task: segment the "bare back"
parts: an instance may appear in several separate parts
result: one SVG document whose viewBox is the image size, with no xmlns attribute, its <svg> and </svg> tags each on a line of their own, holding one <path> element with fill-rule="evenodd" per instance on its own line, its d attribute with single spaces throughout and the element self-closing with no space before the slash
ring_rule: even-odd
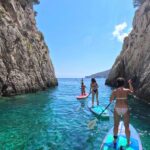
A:
<svg viewBox="0 0 150 150">
<path fill-rule="evenodd" d="M 114 107 L 123 108 L 127 108 L 128 106 L 128 102 L 127 101 L 129 93 L 131 93 L 133 92 L 129 89 L 123 88 L 125 87 L 122 87 L 118 88 L 114 90 L 110 99 L 111 101 L 115 99 L 116 99 L 116 106 Z"/>
</svg>

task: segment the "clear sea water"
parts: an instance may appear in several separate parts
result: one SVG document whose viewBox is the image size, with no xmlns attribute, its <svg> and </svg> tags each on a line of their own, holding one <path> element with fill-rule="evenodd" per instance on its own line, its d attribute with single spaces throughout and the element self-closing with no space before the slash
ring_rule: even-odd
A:
<svg viewBox="0 0 150 150">
<path fill-rule="evenodd" d="M 94 129 L 90 130 L 87 126 L 90 120 L 94 119 L 95 117 L 88 109 L 86 105 L 81 107 L 81 103 L 74 98 L 80 93 L 80 79 L 59 79 L 59 86 L 45 91 L 36 93 L 17 96 L 9 98 L 0 98 L 0 150 L 99 150 L 100 145 L 104 137 L 108 131 L 113 125 L 113 116 L 110 110 L 110 119 L 108 120 L 100 119 Z M 138 132 L 139 132 L 144 149 L 145 150 L 150 150 L 150 106 L 130 98 L 131 118 L 131 122 Z M 112 90 L 110 87 L 104 85 L 105 79 L 98 79 L 99 89 L 99 99 L 100 103 L 106 106 L 109 102 L 109 97 Z M 89 91 L 90 80 L 86 78 L 85 83 L 87 87 L 87 91 Z M 109 108 L 113 111 L 113 105 Z M 90 96 L 87 100 L 91 100 Z"/>
</svg>

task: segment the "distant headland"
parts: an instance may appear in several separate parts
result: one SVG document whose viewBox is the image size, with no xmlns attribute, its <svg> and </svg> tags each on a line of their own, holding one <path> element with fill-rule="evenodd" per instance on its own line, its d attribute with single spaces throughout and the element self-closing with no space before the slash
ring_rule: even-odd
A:
<svg viewBox="0 0 150 150">
<path fill-rule="evenodd" d="M 97 73 L 87 76 L 84 77 L 87 78 L 107 78 L 110 71 L 110 69 L 102 72 Z"/>
</svg>

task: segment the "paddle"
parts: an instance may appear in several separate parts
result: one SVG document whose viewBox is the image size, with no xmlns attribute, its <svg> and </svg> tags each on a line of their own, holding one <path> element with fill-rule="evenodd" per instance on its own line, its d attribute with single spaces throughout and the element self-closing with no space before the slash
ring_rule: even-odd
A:
<svg viewBox="0 0 150 150">
<path fill-rule="evenodd" d="M 80 106 L 76 109 L 77 113 L 81 108 L 81 106 Z"/>
<path fill-rule="evenodd" d="M 81 108 L 81 106 L 80 106 L 76 109 L 77 113 Z M 92 92 L 89 92 L 89 95 L 85 98 L 88 98 Z"/>
<path fill-rule="evenodd" d="M 96 119 L 92 120 L 88 123 L 88 127 L 89 129 L 93 129 L 95 126 L 97 121 L 98 121 L 97 117 Z M 99 116 L 100 117 L 111 104 L 110 102 L 101 113 Z"/>
<path fill-rule="evenodd" d="M 99 116 L 100 117 L 111 104 L 111 101 L 101 113 Z"/>
<path fill-rule="evenodd" d="M 91 94 L 93 92 L 89 92 L 89 96 L 88 94 L 87 99 Z"/>
<path fill-rule="evenodd" d="M 113 113 L 114 113 L 109 107 L 108 111 L 109 110 Z M 105 106 L 101 104 L 104 108 Z"/>
</svg>

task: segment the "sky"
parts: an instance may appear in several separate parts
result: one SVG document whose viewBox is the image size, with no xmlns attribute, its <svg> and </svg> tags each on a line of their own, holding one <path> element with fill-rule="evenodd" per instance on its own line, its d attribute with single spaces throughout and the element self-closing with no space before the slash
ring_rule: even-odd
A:
<svg viewBox="0 0 150 150">
<path fill-rule="evenodd" d="M 38 12 L 36 19 L 38 28 L 44 35 L 45 40 L 49 48 L 49 54 L 55 69 L 56 76 L 59 78 L 68 78 L 83 77 L 99 72 L 104 71 L 111 68 L 120 52 L 121 51 L 124 37 L 127 36 L 132 29 L 132 23 L 134 15 L 135 10 L 133 7 L 132 0 L 41 0 L 39 5 L 37 5 L 33 8 Z"/>
</svg>

